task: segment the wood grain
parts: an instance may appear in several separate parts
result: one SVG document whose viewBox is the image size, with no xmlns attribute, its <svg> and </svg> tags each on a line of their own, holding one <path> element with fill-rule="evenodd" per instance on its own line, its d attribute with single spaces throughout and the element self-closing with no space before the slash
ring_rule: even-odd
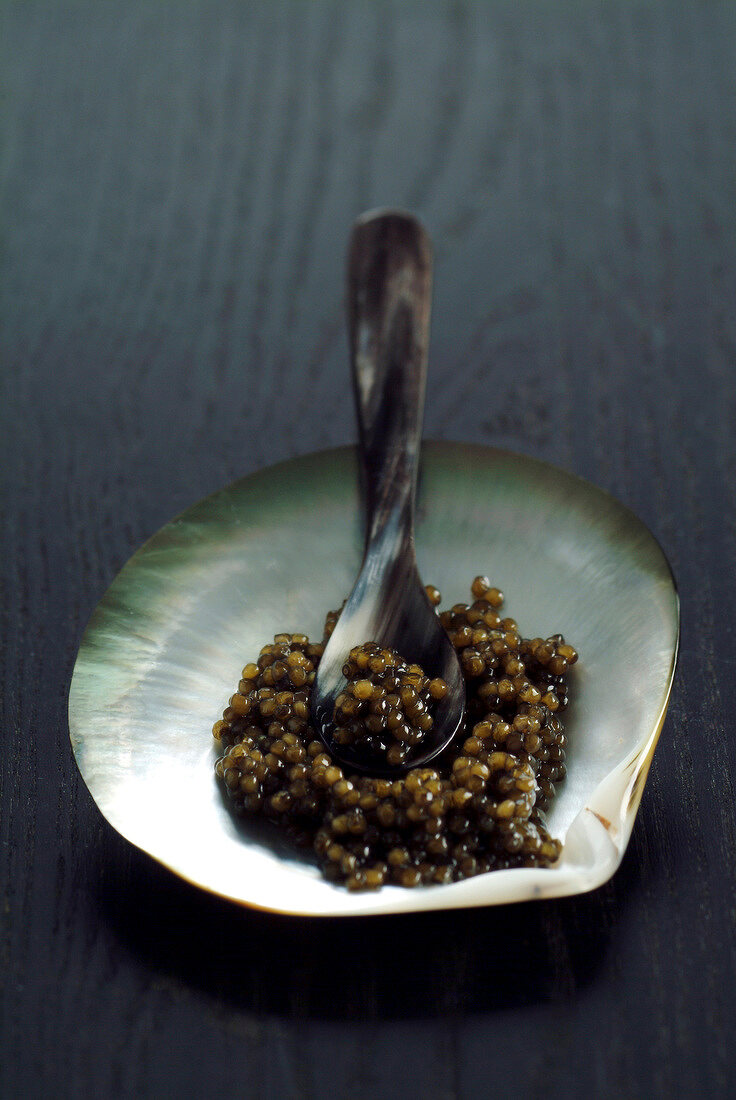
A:
<svg viewBox="0 0 736 1100">
<path fill-rule="evenodd" d="M 729 694 L 735 667 L 736 421 L 736 6 L 727 2 L 504 3 L 329 0 L 62 2 L 30 0 L 4 4 L 2 371 L 4 749 L 0 758 L 0 1090 L 4 1097 L 366 1096 L 726 1097 L 736 1090 L 732 1034 L 736 969 L 736 740 Z M 289 456 L 353 440 L 342 313 L 344 248 L 351 221 L 362 209 L 385 204 L 410 206 L 427 222 L 438 254 L 426 434 L 513 447 L 562 464 L 611 490 L 651 525 L 672 561 L 684 602 L 683 648 L 673 701 L 629 851 L 616 878 L 590 896 L 514 908 L 352 922 L 292 921 L 241 911 L 200 895 L 131 848 L 102 821 L 78 776 L 67 741 L 66 694 L 80 633 L 99 596 L 134 548 L 175 512 L 236 476 Z"/>
</svg>

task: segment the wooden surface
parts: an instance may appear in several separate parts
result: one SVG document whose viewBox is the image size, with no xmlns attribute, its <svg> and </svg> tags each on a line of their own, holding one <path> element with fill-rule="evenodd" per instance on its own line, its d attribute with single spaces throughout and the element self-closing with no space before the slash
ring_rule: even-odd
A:
<svg viewBox="0 0 736 1100">
<path fill-rule="evenodd" d="M 734 1095 L 736 848 L 734 705 L 728 700 L 735 673 L 736 152 L 736 4 L 720 3 L 235 2 L 20 0 L 3 4 L 2 469 L 5 476 L 3 670 L 0 838 L 0 970 L 2 977 L 0 1088 L 3 1097 L 681 1097 Z M 198 893 L 131 848 L 101 818 L 79 777 L 67 742 L 66 695 L 79 638 L 96 601 L 132 551 L 175 512 L 236 476 L 298 453 L 353 440 L 342 311 L 344 246 L 353 216 L 382 203 L 408 206 L 424 217 L 438 256 L 426 435 L 506 445 L 561 464 L 609 489 L 648 522 L 669 555 L 683 595 L 683 647 L 674 695 L 629 851 L 616 878 L 590 896 L 502 909 L 340 923 L 281 919 L 240 910 Z"/>
</svg>

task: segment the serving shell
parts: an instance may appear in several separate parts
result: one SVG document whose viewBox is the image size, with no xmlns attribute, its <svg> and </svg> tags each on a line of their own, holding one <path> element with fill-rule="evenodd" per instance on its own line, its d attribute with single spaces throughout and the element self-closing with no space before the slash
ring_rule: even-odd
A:
<svg viewBox="0 0 736 1100">
<path fill-rule="evenodd" d="M 233 818 L 214 778 L 215 743 L 209 733 L 239 681 L 241 669 L 277 631 L 301 631 L 319 639 L 326 610 L 339 606 L 357 574 L 361 556 L 356 452 L 348 447 L 304 456 L 245 477 L 188 509 L 152 537 L 125 565 L 93 613 L 81 644 L 70 689 L 69 722 L 73 750 L 83 778 L 103 815 L 128 840 L 194 885 L 248 906 L 297 915 L 367 915 L 486 905 L 580 893 L 598 887 L 616 871 L 626 849 L 664 717 L 674 675 L 679 633 L 679 603 L 669 564 L 654 537 L 633 513 L 600 489 L 551 465 L 496 449 L 447 443 L 424 444 L 418 499 L 416 545 L 421 575 L 441 589 L 444 607 L 467 599 L 471 577 L 483 572 L 505 592 L 505 607 L 527 636 L 564 633 L 581 653 L 571 679 L 571 706 L 566 714 L 568 774 L 547 817 L 551 833 L 565 840 L 562 855 L 555 867 L 495 871 L 452 885 L 353 894 L 324 880 L 315 864 L 295 854 L 266 828 Z"/>
</svg>

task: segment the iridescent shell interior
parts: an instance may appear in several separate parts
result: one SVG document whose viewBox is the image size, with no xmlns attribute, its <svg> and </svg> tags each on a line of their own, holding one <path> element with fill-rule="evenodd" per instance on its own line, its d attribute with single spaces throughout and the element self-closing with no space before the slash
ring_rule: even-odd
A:
<svg viewBox="0 0 736 1100">
<path fill-rule="evenodd" d="M 358 571 L 362 546 L 355 452 L 351 447 L 309 455 L 246 477 L 190 508 L 149 540 L 122 569 L 91 617 L 75 666 L 69 705 L 71 740 L 80 771 L 103 816 L 128 840 L 195 885 L 242 904 L 303 916 L 377 914 L 493 904 L 586 892 L 606 881 L 618 867 L 629 838 L 669 696 L 678 645 L 679 605 L 669 565 L 653 536 L 633 514 L 603 491 L 548 464 L 489 448 L 444 443 L 424 445 L 418 504 L 417 555 L 423 579 L 440 587 L 444 606 L 467 599 L 470 579 L 483 572 L 506 593 L 505 606 L 527 636 L 563 632 L 579 650 L 568 717 L 568 775 L 548 816 L 551 832 L 564 840 L 563 856 L 553 868 L 498 871 L 451 885 L 352 894 L 323 880 L 315 866 L 254 826 L 233 819 L 213 776 L 216 746 L 210 731 L 237 684 L 242 668 L 277 631 L 302 631 L 319 638 L 326 610 L 340 605 Z"/>
</svg>

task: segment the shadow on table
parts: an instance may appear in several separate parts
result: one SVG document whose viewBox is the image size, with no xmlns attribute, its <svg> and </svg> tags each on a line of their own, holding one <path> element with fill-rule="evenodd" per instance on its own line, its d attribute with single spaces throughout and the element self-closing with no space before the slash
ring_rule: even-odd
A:
<svg viewBox="0 0 736 1100">
<path fill-rule="evenodd" d="M 96 891 L 104 916 L 123 945 L 154 973 L 216 999 L 227 1010 L 305 1018 L 354 1020 L 404 1018 L 504 1010 L 567 999 L 595 979 L 629 899 L 637 893 L 641 872 L 637 859 L 629 854 L 613 881 L 590 895 L 508 906 L 371 918 L 291 918 L 244 909 L 192 888 L 143 855 L 112 839 L 105 863 L 97 868 Z"/>
</svg>

